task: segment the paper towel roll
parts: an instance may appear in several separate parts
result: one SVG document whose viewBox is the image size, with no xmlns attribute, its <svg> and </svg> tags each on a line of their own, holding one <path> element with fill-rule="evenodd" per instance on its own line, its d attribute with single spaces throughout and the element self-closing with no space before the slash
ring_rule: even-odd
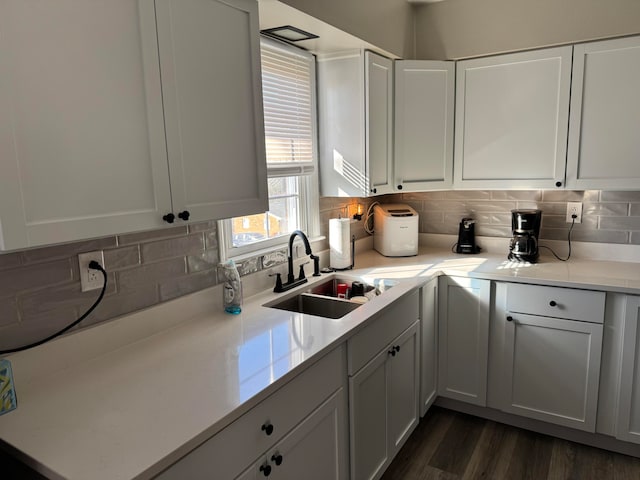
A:
<svg viewBox="0 0 640 480">
<path fill-rule="evenodd" d="M 351 267 L 350 222 L 352 221 L 348 218 L 340 218 L 338 219 L 330 219 L 329 224 L 330 263 L 330 267 L 336 269 L 343 269 Z"/>
</svg>

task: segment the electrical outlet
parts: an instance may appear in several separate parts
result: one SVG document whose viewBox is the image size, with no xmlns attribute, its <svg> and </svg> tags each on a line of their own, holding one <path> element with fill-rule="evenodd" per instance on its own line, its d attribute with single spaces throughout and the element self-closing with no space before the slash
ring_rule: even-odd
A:
<svg viewBox="0 0 640 480">
<path fill-rule="evenodd" d="M 570 223 L 574 222 L 573 215 L 576 215 L 575 222 L 577 224 L 581 223 L 582 219 L 582 202 L 567 202 L 566 219 L 566 223 Z"/>
<path fill-rule="evenodd" d="M 80 278 L 81 282 L 82 292 L 93 290 L 102 288 L 104 280 L 102 273 L 100 271 L 89 268 L 89 263 L 92 261 L 96 261 L 102 266 L 104 266 L 104 261 L 103 250 L 83 253 L 78 255 Z"/>
</svg>

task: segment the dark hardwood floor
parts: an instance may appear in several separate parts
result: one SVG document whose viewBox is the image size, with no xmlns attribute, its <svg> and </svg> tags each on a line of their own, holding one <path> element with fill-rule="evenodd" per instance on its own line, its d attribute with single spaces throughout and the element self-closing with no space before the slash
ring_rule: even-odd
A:
<svg viewBox="0 0 640 480">
<path fill-rule="evenodd" d="M 640 480 L 640 459 L 603 450 L 555 438 L 437 407 L 432 407 L 384 474 L 382 480 L 532 480 Z"/>
</svg>

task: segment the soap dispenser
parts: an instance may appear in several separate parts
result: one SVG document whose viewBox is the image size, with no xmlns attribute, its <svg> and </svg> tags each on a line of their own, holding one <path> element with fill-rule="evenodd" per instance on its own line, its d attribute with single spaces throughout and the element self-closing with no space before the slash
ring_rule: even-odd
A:
<svg viewBox="0 0 640 480">
<path fill-rule="evenodd" d="M 233 260 L 231 259 L 221 265 L 222 266 L 224 279 L 223 292 L 223 303 L 224 311 L 231 314 L 241 314 L 242 296 L 242 287 L 239 273 Z"/>
</svg>

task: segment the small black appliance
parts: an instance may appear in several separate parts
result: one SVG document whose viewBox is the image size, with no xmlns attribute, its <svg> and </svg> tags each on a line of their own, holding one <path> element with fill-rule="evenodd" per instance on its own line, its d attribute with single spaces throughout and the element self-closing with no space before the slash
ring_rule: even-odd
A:
<svg viewBox="0 0 640 480">
<path fill-rule="evenodd" d="M 542 210 L 529 209 L 531 210 L 512 210 L 512 230 L 513 236 L 510 243 L 508 259 L 518 261 L 536 263 L 539 255 L 538 241 L 542 214 Z"/>
<path fill-rule="evenodd" d="M 475 220 L 471 218 L 463 218 L 460 223 L 459 226 L 458 240 L 456 246 L 456 253 L 469 254 L 478 254 L 481 248 L 476 245 L 475 238 Z"/>
</svg>

